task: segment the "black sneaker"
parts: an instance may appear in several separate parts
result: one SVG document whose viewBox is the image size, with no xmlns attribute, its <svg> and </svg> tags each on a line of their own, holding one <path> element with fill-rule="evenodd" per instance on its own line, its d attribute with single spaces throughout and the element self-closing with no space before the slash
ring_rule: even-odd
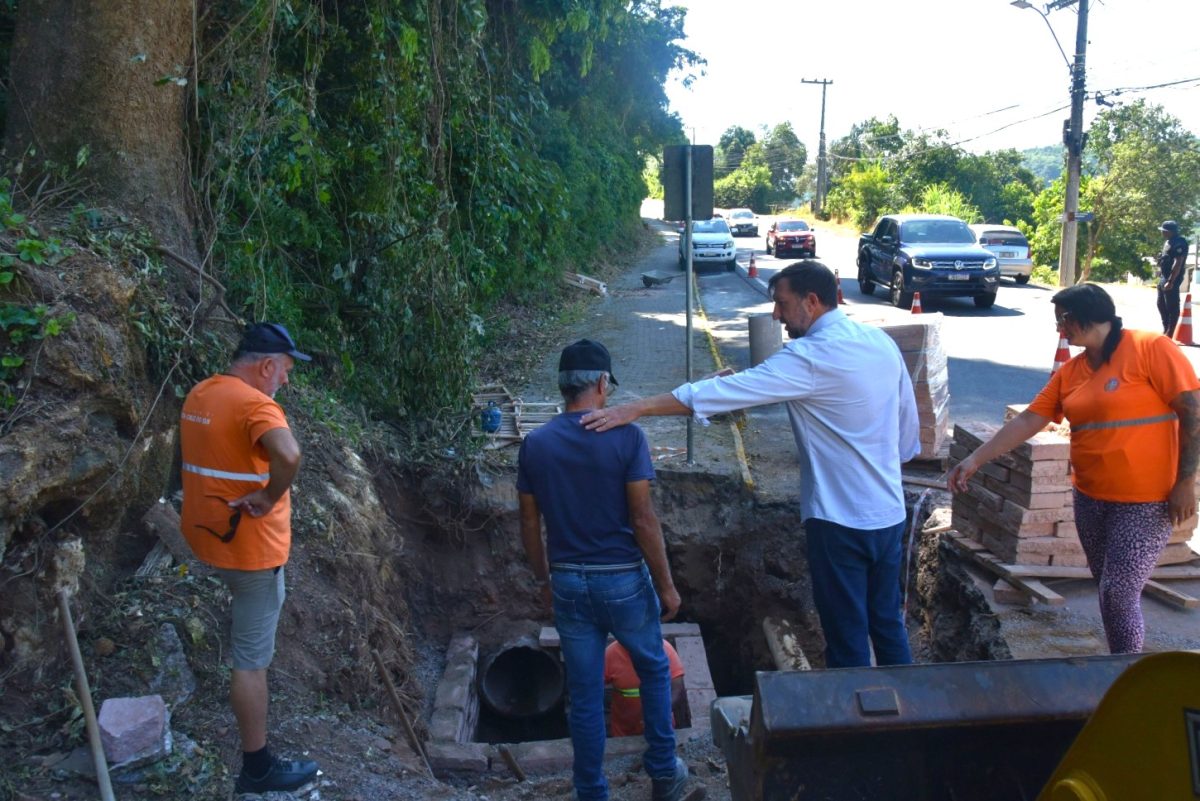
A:
<svg viewBox="0 0 1200 801">
<path fill-rule="evenodd" d="M 652 801 L 680 801 L 689 773 L 685 762 L 680 758 L 676 756 L 673 776 L 668 778 L 652 778 Z"/>
<path fill-rule="evenodd" d="M 254 793 L 258 794 L 274 791 L 292 791 L 306 784 L 315 778 L 318 771 L 318 763 L 310 760 L 289 760 L 273 757 L 270 769 L 262 777 L 251 777 L 243 766 L 235 785 L 235 791 L 239 793 Z"/>
</svg>

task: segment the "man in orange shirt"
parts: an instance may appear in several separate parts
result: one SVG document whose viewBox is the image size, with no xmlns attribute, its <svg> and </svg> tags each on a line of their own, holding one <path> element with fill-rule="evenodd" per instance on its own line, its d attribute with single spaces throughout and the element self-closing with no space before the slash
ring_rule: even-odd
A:
<svg viewBox="0 0 1200 801">
<path fill-rule="evenodd" d="M 198 383 L 188 395 L 182 408 L 180 430 L 183 493 L 182 532 L 197 558 L 215 567 L 232 594 L 231 652 L 233 663 L 230 698 L 242 742 L 243 764 L 234 789 L 240 794 L 293 790 L 313 780 L 318 770 L 317 762 L 284 760 L 271 754 L 266 743 L 268 697 L 267 670 L 273 656 L 276 628 L 285 594 L 283 568 L 290 551 L 290 487 L 300 466 L 300 448 L 274 395 L 286 383 L 296 360 L 308 361 L 281 324 L 259 323 L 248 327 L 227 371 Z"/>
<path fill-rule="evenodd" d="M 611 691 L 609 709 L 609 737 L 640 735 L 644 732 L 644 724 L 640 692 L 640 681 L 628 651 L 618 642 L 614 641 L 608 645 L 605 651 L 604 682 Z M 685 673 L 681 660 L 672 645 L 664 639 L 663 644 L 670 666 L 672 710 L 674 726 L 686 715 L 686 696 L 683 680 Z"/>
</svg>

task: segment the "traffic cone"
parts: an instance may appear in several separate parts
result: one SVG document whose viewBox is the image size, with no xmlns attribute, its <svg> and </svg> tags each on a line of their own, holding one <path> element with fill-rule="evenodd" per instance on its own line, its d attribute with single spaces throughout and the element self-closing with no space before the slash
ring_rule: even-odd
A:
<svg viewBox="0 0 1200 801">
<path fill-rule="evenodd" d="M 1057 348 L 1051 373 L 1052 375 L 1070 360 L 1071 356 L 1069 351 L 1067 339 L 1060 335 L 1058 342 Z"/>
<path fill-rule="evenodd" d="M 838 305 L 846 305 L 846 301 L 844 299 L 841 285 L 839 272 L 835 268 L 835 279 L 837 286 L 837 301 Z"/>
<path fill-rule="evenodd" d="M 911 310 L 911 314 L 919 314 L 923 313 L 921 305 L 920 292 L 914 292 Z"/>
<path fill-rule="evenodd" d="M 752 251 L 748 266 L 748 276 L 752 278 L 757 277 L 757 269 L 756 264 L 755 255 Z"/>
<path fill-rule="evenodd" d="M 1180 344 L 1190 346 L 1195 344 L 1193 340 L 1192 307 L 1191 292 L 1186 295 L 1181 318 L 1180 317 L 1174 332 L 1173 339 Z"/>
</svg>

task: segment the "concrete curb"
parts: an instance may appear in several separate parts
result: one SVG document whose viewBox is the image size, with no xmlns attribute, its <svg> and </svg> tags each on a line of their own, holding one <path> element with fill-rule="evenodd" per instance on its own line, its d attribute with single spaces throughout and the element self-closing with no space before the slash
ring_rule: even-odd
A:
<svg viewBox="0 0 1200 801">
<path fill-rule="evenodd" d="M 763 295 L 766 299 L 771 300 L 768 288 L 767 283 L 757 276 L 751 277 L 748 272 L 748 267 L 743 266 L 739 261 L 734 271 L 754 289 Z"/>
<path fill-rule="evenodd" d="M 734 443 L 735 452 L 744 486 L 749 490 L 753 491 L 755 485 L 748 461 L 740 429 L 736 419 L 730 418 L 729 424 Z M 702 321 L 707 342 L 718 371 L 725 367 L 718 345 L 712 334 L 711 326 L 703 305 L 698 286 L 694 286 L 694 298 Z M 757 278 L 751 279 L 747 274 L 742 277 L 748 282 L 762 284 Z M 741 272 L 742 268 L 739 264 L 737 269 Z M 762 291 L 767 290 L 763 284 Z M 696 276 L 693 272 L 693 283 Z"/>
</svg>

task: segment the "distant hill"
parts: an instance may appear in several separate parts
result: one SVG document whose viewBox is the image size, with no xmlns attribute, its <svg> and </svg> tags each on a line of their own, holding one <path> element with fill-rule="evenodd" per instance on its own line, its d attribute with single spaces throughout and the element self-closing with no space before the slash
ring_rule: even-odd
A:
<svg viewBox="0 0 1200 801">
<path fill-rule="evenodd" d="M 1059 144 L 1035 148 L 1031 148 L 1020 151 L 1023 158 L 1023 165 L 1041 179 L 1046 186 L 1058 178 L 1063 172 L 1065 160 L 1063 145 Z"/>
</svg>

